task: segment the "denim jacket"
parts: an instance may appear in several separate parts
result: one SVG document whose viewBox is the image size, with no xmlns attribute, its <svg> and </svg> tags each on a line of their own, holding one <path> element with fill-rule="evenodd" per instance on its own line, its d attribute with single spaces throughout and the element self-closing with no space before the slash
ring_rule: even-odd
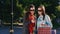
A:
<svg viewBox="0 0 60 34">
<path fill-rule="evenodd" d="M 42 26 L 40 26 L 41 24 L 42 23 L 43 23 L 47 25 L 52 28 L 53 27 L 49 16 L 47 15 L 46 14 L 44 19 L 43 21 L 43 16 L 42 15 L 38 17 L 37 22 L 37 28 Z"/>
</svg>

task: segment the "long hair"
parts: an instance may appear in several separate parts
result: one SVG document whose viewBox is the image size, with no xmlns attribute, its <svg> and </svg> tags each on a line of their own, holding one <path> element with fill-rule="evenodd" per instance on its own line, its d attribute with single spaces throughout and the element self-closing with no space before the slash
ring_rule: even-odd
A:
<svg viewBox="0 0 60 34">
<path fill-rule="evenodd" d="M 26 18 L 24 19 L 28 19 L 28 18 L 30 14 L 30 12 L 27 12 L 25 15 Z"/>
<path fill-rule="evenodd" d="M 25 15 L 25 16 L 27 20 L 28 18 L 31 13 L 30 12 L 30 8 L 36 7 L 32 4 L 30 4 L 28 8 L 28 10 Z"/>
<path fill-rule="evenodd" d="M 42 9 L 43 21 L 45 18 L 45 9 L 44 5 L 39 5 L 41 6 L 37 7 Z M 39 16 L 39 15 L 38 14 L 38 16 Z"/>
</svg>

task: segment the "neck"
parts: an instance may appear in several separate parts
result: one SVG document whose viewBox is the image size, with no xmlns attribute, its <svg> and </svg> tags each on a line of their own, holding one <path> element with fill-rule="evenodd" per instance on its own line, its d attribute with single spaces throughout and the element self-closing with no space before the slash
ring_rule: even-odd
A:
<svg viewBox="0 0 60 34">
<path fill-rule="evenodd" d="M 42 16 L 42 14 L 38 15 L 41 16 Z"/>
</svg>

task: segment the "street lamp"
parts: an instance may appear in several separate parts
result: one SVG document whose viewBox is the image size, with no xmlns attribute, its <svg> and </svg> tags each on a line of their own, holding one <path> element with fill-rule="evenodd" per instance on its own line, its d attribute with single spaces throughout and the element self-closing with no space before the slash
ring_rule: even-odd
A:
<svg viewBox="0 0 60 34">
<path fill-rule="evenodd" d="M 12 18 L 12 20 L 10 30 L 10 34 L 13 34 L 14 30 L 13 29 L 13 12 L 11 12 Z"/>
<path fill-rule="evenodd" d="M 13 0 L 11 0 L 12 3 L 11 8 L 12 6 L 11 10 L 12 8 L 11 16 L 12 14 L 12 18 L 10 30 L 10 34 L 13 34 L 14 30 L 13 29 L 13 13 L 14 15 L 13 10 Z"/>
</svg>

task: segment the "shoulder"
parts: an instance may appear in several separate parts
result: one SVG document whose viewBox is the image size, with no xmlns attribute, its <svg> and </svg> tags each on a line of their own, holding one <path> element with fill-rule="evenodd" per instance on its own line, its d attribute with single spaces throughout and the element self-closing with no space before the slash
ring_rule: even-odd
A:
<svg viewBox="0 0 60 34">
<path fill-rule="evenodd" d="M 45 19 L 50 20 L 51 20 L 49 15 L 45 15 Z"/>
<path fill-rule="evenodd" d="M 48 17 L 49 19 L 50 16 L 46 14 L 45 13 L 45 17 Z"/>
<path fill-rule="evenodd" d="M 46 14 L 45 17 L 45 18 L 50 20 L 50 16 Z"/>
</svg>

